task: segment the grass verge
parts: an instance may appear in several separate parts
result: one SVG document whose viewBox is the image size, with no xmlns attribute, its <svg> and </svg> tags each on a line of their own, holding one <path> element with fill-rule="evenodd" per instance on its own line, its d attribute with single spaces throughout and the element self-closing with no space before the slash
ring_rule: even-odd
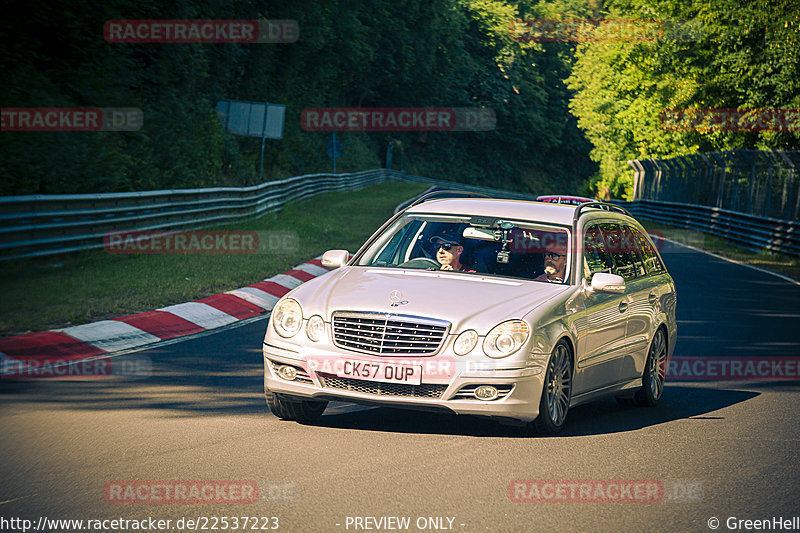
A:
<svg viewBox="0 0 800 533">
<path fill-rule="evenodd" d="M 299 202 L 289 204 L 280 212 L 266 215 L 259 219 L 213 229 L 258 231 L 262 235 L 293 236 L 291 248 L 255 254 L 111 254 L 102 250 L 42 258 L 21 259 L 0 263 L 0 337 L 64 327 L 148 311 L 169 305 L 193 300 L 251 284 L 289 269 L 332 248 L 343 248 L 353 252 L 388 218 L 397 204 L 425 190 L 426 184 L 385 183 L 354 191 L 321 194 Z"/>
<path fill-rule="evenodd" d="M 730 259 L 780 273 L 796 280 L 800 280 L 800 258 L 782 254 L 773 254 L 766 252 L 755 252 L 744 249 L 733 244 L 720 237 L 695 230 L 689 230 L 651 221 L 640 219 L 640 221 L 648 231 L 660 232 L 663 236 Z"/>
</svg>

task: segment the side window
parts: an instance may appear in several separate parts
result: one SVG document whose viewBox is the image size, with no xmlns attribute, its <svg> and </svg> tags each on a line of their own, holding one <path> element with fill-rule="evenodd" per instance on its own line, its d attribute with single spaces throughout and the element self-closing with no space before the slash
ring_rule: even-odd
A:
<svg viewBox="0 0 800 533">
<path fill-rule="evenodd" d="M 655 250 L 652 245 L 642 233 L 637 228 L 630 228 L 635 240 L 635 246 L 642 256 L 647 274 L 651 274 L 661 272 L 665 270 Z"/>
<path fill-rule="evenodd" d="M 621 276 L 626 280 L 634 279 L 636 276 L 636 272 L 634 263 L 630 253 L 625 248 L 624 236 L 622 230 L 618 224 L 608 223 L 602 223 L 600 227 L 609 252 L 613 260 L 614 266 L 613 273 Z"/>
<path fill-rule="evenodd" d="M 636 277 L 641 277 L 646 275 L 643 257 L 640 252 L 639 245 L 633 232 L 634 229 L 626 224 L 622 224 L 622 228 L 624 241 L 623 249 L 629 253 L 634 265 L 634 269 Z"/>
<path fill-rule="evenodd" d="M 585 278 L 590 281 L 595 272 L 602 272 L 611 273 L 613 268 L 613 263 L 607 249 L 598 225 L 592 225 L 586 230 L 584 240 L 584 262 Z"/>
</svg>

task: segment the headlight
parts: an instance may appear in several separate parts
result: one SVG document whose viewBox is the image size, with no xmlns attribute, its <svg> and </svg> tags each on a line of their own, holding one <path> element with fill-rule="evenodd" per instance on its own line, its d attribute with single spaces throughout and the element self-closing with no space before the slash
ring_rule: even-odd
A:
<svg viewBox="0 0 800 533">
<path fill-rule="evenodd" d="M 500 358 L 505 357 L 513 353 L 523 346 L 527 339 L 529 332 L 529 328 L 527 324 L 520 320 L 512 320 L 500 324 L 491 330 L 484 340 L 483 346 L 483 350 L 486 355 L 493 358 Z"/>
<path fill-rule="evenodd" d="M 273 326 L 277 333 L 283 337 L 287 338 L 292 337 L 298 333 L 301 327 L 302 321 L 302 310 L 300 305 L 295 299 L 287 298 L 279 302 L 275 307 L 271 316 Z"/>
<path fill-rule="evenodd" d="M 472 330 L 468 330 L 463 332 L 456 338 L 453 349 L 456 354 L 460 356 L 466 355 L 468 353 L 474 348 L 478 340 L 478 335 L 476 331 Z"/>
<path fill-rule="evenodd" d="M 306 328 L 306 333 L 309 339 L 313 341 L 318 341 L 322 338 L 324 331 L 325 324 L 322 318 L 318 315 L 314 315 L 308 320 Z"/>
</svg>

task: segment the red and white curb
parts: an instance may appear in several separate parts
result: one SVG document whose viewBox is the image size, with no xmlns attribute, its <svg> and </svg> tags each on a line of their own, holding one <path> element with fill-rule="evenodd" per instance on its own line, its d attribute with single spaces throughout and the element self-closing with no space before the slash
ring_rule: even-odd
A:
<svg viewBox="0 0 800 533">
<path fill-rule="evenodd" d="M 320 258 L 315 258 L 288 271 L 249 286 L 185 303 L 178 304 L 143 313 L 66 328 L 0 338 L 0 359 L 11 358 L 21 360 L 52 359 L 63 361 L 76 360 L 130 350 L 177 338 L 215 329 L 258 316 L 272 310 L 276 302 L 289 291 L 305 282 L 330 271 L 321 265 Z"/>
</svg>

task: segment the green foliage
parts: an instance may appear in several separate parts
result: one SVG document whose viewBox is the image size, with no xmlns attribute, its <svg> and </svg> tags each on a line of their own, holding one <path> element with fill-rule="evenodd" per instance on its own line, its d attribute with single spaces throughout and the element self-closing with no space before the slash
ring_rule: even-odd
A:
<svg viewBox="0 0 800 533">
<path fill-rule="evenodd" d="M 144 127 L 138 132 L 64 133 L 0 132 L 0 194 L 71 193 L 256 184 L 261 140 L 223 133 L 213 111 L 218 100 L 226 98 L 287 104 L 284 138 L 265 143 L 265 180 L 332 169 L 325 146 L 330 134 L 302 131 L 299 118 L 303 107 L 482 107 L 496 110 L 497 130 L 489 132 L 388 132 L 339 134 L 345 146 L 338 168 L 343 172 L 381 166 L 388 142 L 397 141 L 394 167 L 433 177 L 539 192 L 577 192 L 596 166 L 588 158 L 589 146 L 568 110 L 569 91 L 562 81 L 569 75 L 571 50 L 515 41 L 510 33 L 511 22 L 537 6 L 500 0 L 368 0 L 294 1 L 216 0 L 164 2 L 153 0 L 116 0 L 100 4 L 86 0 L 28 5 L 18 1 L 4 10 L 0 63 L 7 80 L 0 89 L 0 101 L 4 107 L 139 107 L 144 112 Z M 291 44 L 111 44 L 103 41 L 103 23 L 113 19 L 296 19 L 300 27 L 300 40 Z"/>
<path fill-rule="evenodd" d="M 287 104 L 284 138 L 265 143 L 265 180 L 332 169 L 325 146 L 330 134 L 301 130 L 299 116 L 305 107 L 476 107 L 495 110 L 497 130 L 486 132 L 384 132 L 339 134 L 345 146 L 338 168 L 347 172 L 381 165 L 388 143 L 395 141 L 394 166 L 419 175 L 534 192 L 576 192 L 618 197 L 630 195 L 632 174 L 626 160 L 741 148 L 799 148 L 800 132 L 674 131 L 662 127 L 662 112 L 669 109 L 800 108 L 800 5 L 794 0 L 647 1 L 643 0 L 368 0 L 294 1 L 216 0 L 164 2 L 153 0 L 114 0 L 108 4 L 79 0 L 31 6 L 17 0 L 5 8 L 0 45 L 0 66 L 5 76 L 0 96 L 3 107 L 139 107 L 146 118 L 141 132 L 0 133 L 0 194 L 97 192 L 222 185 L 249 185 L 257 182 L 261 140 L 223 133 L 213 111 L 218 100 L 227 98 Z M 105 20 L 126 19 L 296 19 L 300 27 L 300 40 L 290 44 L 109 44 L 101 36 Z M 515 40 L 511 27 L 518 18 L 585 19 L 674 22 L 657 40 L 534 43 Z"/>
<path fill-rule="evenodd" d="M 694 131 L 670 131 L 662 126 L 661 112 L 670 109 L 718 109 L 799 108 L 800 98 L 800 4 L 792 0 L 742 2 L 738 0 L 719 0 L 704 3 L 675 0 L 654 3 L 643 0 L 613 0 L 606 3 L 601 15 L 607 19 L 627 19 L 675 21 L 684 32 L 666 32 L 659 39 L 639 42 L 592 41 L 579 45 L 574 68 L 568 82 L 576 94 L 569 105 L 594 147 L 590 156 L 601 168 L 592 181 L 594 191 L 602 196 L 627 197 L 632 193 L 632 173 L 625 161 L 632 159 L 675 156 L 698 152 L 743 148 L 784 149 L 800 147 L 800 132 Z"/>
</svg>

